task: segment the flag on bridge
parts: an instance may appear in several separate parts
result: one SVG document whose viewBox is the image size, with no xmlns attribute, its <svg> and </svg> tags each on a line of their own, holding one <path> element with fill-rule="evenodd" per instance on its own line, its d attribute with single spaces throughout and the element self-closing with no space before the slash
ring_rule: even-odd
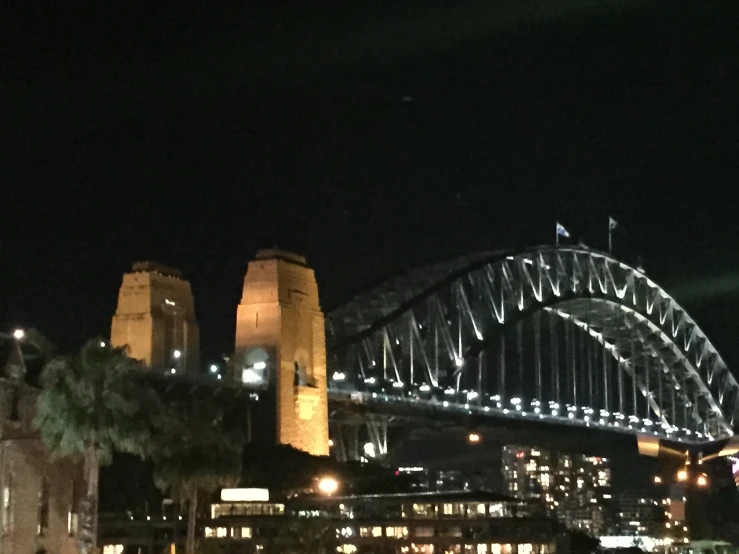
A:
<svg viewBox="0 0 739 554">
<path fill-rule="evenodd" d="M 557 221 L 556 225 L 555 244 L 558 245 L 559 243 L 559 238 L 562 237 L 566 238 L 570 238 L 570 234 L 563 225 L 558 222 Z"/>
<path fill-rule="evenodd" d="M 563 225 L 558 222 L 557 221 L 556 228 L 556 232 L 557 236 L 560 236 L 566 238 L 570 238 L 570 234 Z"/>
</svg>

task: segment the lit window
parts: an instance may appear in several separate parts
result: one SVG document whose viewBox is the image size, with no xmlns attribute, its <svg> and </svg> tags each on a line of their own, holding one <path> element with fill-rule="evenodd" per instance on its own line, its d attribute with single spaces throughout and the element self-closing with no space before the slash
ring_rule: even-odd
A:
<svg viewBox="0 0 739 554">
<path fill-rule="evenodd" d="M 386 530 L 386 536 L 389 537 L 397 538 L 401 539 L 408 538 L 408 527 L 403 527 L 397 526 L 395 527 L 386 527 L 385 532 Z"/>
<path fill-rule="evenodd" d="M 42 537 L 47 530 L 49 523 L 49 487 L 47 477 L 42 477 L 38 497 L 37 529 L 37 534 Z"/>
<path fill-rule="evenodd" d="M 2 496 L 3 509 L 2 512 L 3 534 L 8 534 L 12 532 L 13 528 L 13 504 L 14 500 L 13 495 L 13 477 L 12 473 L 8 472 L 5 475 L 5 481 L 3 485 Z"/>
<path fill-rule="evenodd" d="M 67 529 L 69 536 L 76 536 L 78 529 L 78 515 L 76 512 L 78 501 L 77 495 L 78 493 L 78 485 L 73 481 L 71 485 L 71 496 L 68 514 Z"/>
</svg>

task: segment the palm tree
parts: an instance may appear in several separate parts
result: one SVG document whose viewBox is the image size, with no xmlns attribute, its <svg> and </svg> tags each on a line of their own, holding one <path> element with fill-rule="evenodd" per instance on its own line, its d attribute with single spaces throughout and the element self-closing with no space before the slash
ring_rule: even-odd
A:
<svg viewBox="0 0 739 554">
<path fill-rule="evenodd" d="M 151 435 L 150 426 L 151 410 L 156 410 L 157 402 L 156 395 L 137 378 L 141 374 L 139 363 L 128 357 L 124 348 L 113 348 L 106 342 L 99 339 L 88 341 L 77 355 L 55 357 L 45 367 L 42 374 L 42 391 L 38 400 L 35 422 L 44 442 L 54 456 L 82 456 L 86 483 L 86 494 L 80 507 L 79 543 L 81 554 L 93 554 L 97 548 L 97 514 L 99 491 L 99 468 L 111 461 L 114 450 L 144 456 Z"/>
<path fill-rule="evenodd" d="M 195 535 L 199 494 L 211 494 L 220 488 L 235 485 L 239 480 L 245 438 L 238 427 L 229 428 L 222 407 L 213 399 L 195 401 L 172 402 L 165 406 L 157 425 L 156 444 L 152 451 L 152 460 L 154 464 L 154 482 L 162 492 L 169 492 L 177 500 L 188 503 L 186 554 L 195 554 Z"/>
</svg>

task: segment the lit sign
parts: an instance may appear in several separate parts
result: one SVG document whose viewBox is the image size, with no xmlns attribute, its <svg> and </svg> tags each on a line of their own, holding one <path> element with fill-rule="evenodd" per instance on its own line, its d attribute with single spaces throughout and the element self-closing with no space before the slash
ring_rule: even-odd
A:
<svg viewBox="0 0 739 554">
<path fill-rule="evenodd" d="M 221 500 L 225 502 L 269 502 L 269 490 L 262 488 L 230 488 L 230 489 L 221 489 Z"/>
</svg>

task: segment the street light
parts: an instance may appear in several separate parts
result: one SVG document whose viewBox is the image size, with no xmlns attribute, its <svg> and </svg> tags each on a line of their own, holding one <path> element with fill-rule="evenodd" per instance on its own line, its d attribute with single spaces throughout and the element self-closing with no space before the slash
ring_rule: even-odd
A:
<svg viewBox="0 0 739 554">
<path fill-rule="evenodd" d="M 474 432 L 469 432 L 467 436 L 467 441 L 471 444 L 477 444 L 481 442 L 482 438 L 480 434 L 476 432 L 472 431 Z"/>
<path fill-rule="evenodd" d="M 705 473 L 699 474 L 696 479 L 696 485 L 699 487 L 704 488 L 708 487 L 709 483 L 708 476 Z"/>
<path fill-rule="evenodd" d="M 19 329 L 15 329 L 13 333 L 13 337 L 17 340 L 23 340 L 25 337 L 25 332 L 23 329 L 17 328 Z"/>
<path fill-rule="evenodd" d="M 661 484 L 663 483 L 663 479 L 660 476 L 656 475 L 658 476 L 654 476 L 653 481 L 656 484 Z"/>
<path fill-rule="evenodd" d="M 683 482 L 687 481 L 689 476 L 688 473 L 687 469 L 683 468 L 677 472 L 676 477 L 677 481 L 679 482 Z"/>
<path fill-rule="evenodd" d="M 173 356 L 175 359 L 179 359 L 182 355 L 182 353 L 180 350 L 176 349 L 173 352 Z"/>
<path fill-rule="evenodd" d="M 330 496 L 337 492 L 339 485 L 338 480 L 332 477 L 321 477 L 318 482 L 318 489 L 321 494 L 328 496 Z"/>
</svg>

